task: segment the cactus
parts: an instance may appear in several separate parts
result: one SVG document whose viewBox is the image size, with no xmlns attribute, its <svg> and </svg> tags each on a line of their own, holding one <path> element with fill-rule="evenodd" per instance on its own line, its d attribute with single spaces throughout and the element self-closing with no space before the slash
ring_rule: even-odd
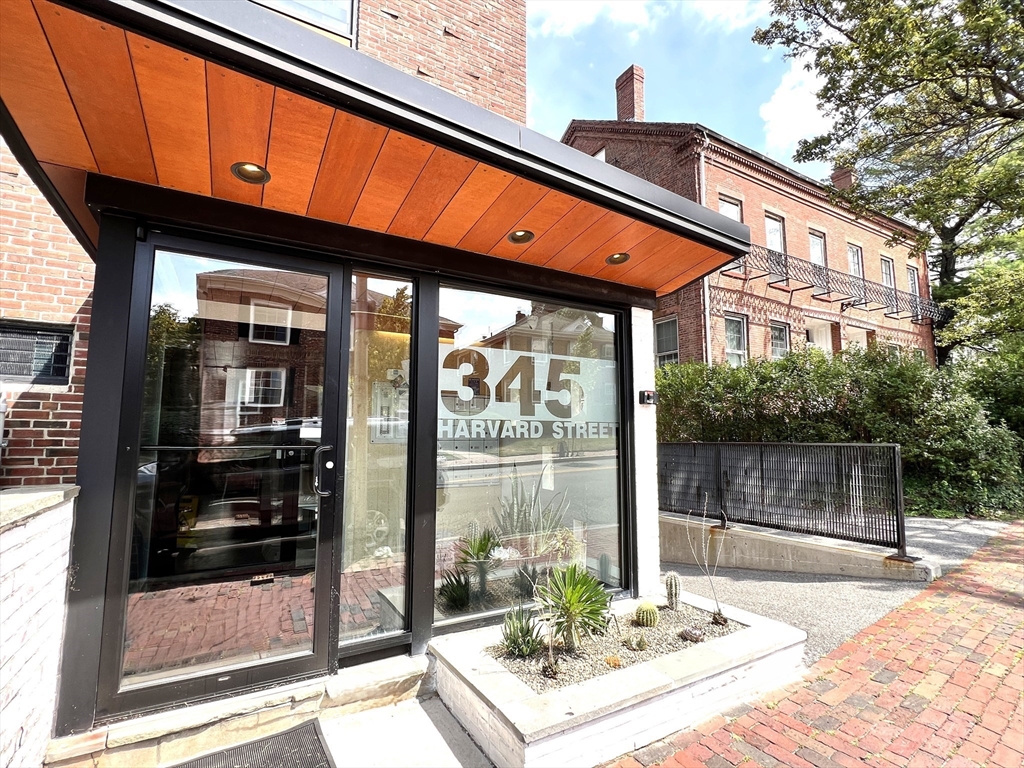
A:
<svg viewBox="0 0 1024 768">
<path fill-rule="evenodd" d="M 639 605 L 636 610 L 634 616 L 635 622 L 639 625 L 645 627 L 653 627 L 657 626 L 660 617 L 656 606 L 652 603 L 648 602 L 644 602 Z"/>
<path fill-rule="evenodd" d="M 628 636 L 624 642 L 625 646 L 630 650 L 640 652 L 645 651 L 648 647 L 648 641 L 645 634 L 641 631 L 632 633 Z"/>
<path fill-rule="evenodd" d="M 611 585 L 611 556 L 607 553 L 603 553 L 599 559 L 599 577 L 600 581 L 607 585 Z"/>
<path fill-rule="evenodd" d="M 674 611 L 678 610 L 679 604 L 679 597 L 681 589 L 681 580 L 679 574 L 675 572 L 669 572 L 665 578 L 665 585 L 666 589 L 668 606 L 670 610 Z"/>
<path fill-rule="evenodd" d="M 619 669 L 622 665 L 620 657 L 617 655 L 610 655 L 604 658 L 606 664 L 610 667 L 614 669 Z"/>
</svg>

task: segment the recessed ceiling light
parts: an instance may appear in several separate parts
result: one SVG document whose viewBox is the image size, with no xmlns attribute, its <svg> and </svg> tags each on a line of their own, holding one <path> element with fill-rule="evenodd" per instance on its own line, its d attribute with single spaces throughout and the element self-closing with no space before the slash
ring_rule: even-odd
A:
<svg viewBox="0 0 1024 768">
<path fill-rule="evenodd" d="M 534 239 L 534 234 L 532 231 L 523 229 L 524 230 L 515 230 L 508 235 L 508 239 L 511 243 L 519 245 L 527 243 Z"/>
<path fill-rule="evenodd" d="M 610 265 L 619 265 L 627 262 L 630 258 L 630 254 L 626 252 L 620 252 L 611 255 L 606 258 L 606 263 Z"/>
<path fill-rule="evenodd" d="M 264 168 L 256 163 L 248 162 L 236 162 L 231 167 L 231 171 L 234 176 L 245 183 L 261 185 L 265 184 L 270 181 L 271 177 L 270 173 Z"/>
</svg>

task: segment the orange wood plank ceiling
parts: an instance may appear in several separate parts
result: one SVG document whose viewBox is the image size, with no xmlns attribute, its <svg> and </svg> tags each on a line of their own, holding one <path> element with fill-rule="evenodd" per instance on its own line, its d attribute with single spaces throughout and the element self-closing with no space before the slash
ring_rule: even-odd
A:
<svg viewBox="0 0 1024 768">
<path fill-rule="evenodd" d="M 311 217 L 651 289 L 665 294 L 730 259 L 716 250 L 623 215 L 140 36 L 44 0 L 3 0 L 0 6 L 0 95 L 37 159 L 43 163 L 102 174 Z M 243 183 L 229 171 L 239 160 L 267 167 L 272 179 L 262 187 Z M 536 234 L 531 243 L 511 244 L 506 235 L 521 228 Z M 630 252 L 630 261 L 609 266 L 604 259 L 617 252 Z"/>
</svg>

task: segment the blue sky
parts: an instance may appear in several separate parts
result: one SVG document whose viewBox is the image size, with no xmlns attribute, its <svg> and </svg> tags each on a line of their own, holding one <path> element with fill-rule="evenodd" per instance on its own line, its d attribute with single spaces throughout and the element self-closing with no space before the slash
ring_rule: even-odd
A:
<svg viewBox="0 0 1024 768">
<path fill-rule="evenodd" d="M 571 119 L 615 119 L 614 80 L 633 62 L 644 68 L 646 121 L 697 122 L 817 179 L 829 175 L 824 164 L 795 165 L 791 160 L 798 140 L 822 133 L 828 125 L 816 108 L 814 76 L 804 70 L 800 62 L 784 60 L 780 49 L 768 49 L 750 42 L 755 27 L 769 23 L 769 3 L 763 0 L 527 0 L 528 46 L 528 125 L 558 140 Z"/>
</svg>

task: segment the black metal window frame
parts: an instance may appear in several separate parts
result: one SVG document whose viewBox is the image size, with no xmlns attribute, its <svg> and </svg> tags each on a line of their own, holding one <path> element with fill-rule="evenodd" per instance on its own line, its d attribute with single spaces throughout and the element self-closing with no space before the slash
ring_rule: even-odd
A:
<svg viewBox="0 0 1024 768">
<path fill-rule="evenodd" d="M 40 385 L 67 386 L 70 382 L 74 361 L 75 325 L 22 320 L 4 317 L 0 319 L 0 376 L 4 381 Z M 32 343 L 31 358 L 27 361 L 29 373 L 10 373 L 3 370 L 11 365 L 16 365 L 18 361 L 5 359 L 30 350 L 15 350 L 7 341 L 17 337 Z M 40 349 L 40 343 L 53 345 L 48 353 L 51 359 L 39 372 L 35 372 L 41 351 L 46 356 L 47 349 Z M 59 356 L 63 358 L 63 363 L 57 363 L 52 359 Z M 59 364 L 61 373 L 54 374 Z"/>
<path fill-rule="evenodd" d="M 433 630 L 433 582 L 436 512 L 433 482 L 417 482 L 418 478 L 436 479 L 436 450 L 415 450 L 418 445 L 436 447 L 436 398 L 439 322 L 439 272 L 373 260 L 372 254 L 360 252 L 327 253 L 295 243 L 284 244 L 205 231 L 190 225 L 138 226 L 138 219 L 103 213 L 99 261 L 110 261 L 97 271 L 97 294 L 110 303 L 100 314 L 100 323 L 115 324 L 122 339 L 98 357 L 110 357 L 103 380 L 86 394 L 91 413 L 83 417 L 83 446 L 98 441 L 108 450 L 95 452 L 80 481 L 91 497 L 80 505 L 81 541 L 93 543 L 90 557 L 78 563 L 84 595 L 69 609 L 56 733 L 66 734 L 131 715 L 219 698 L 336 672 L 338 668 L 389 655 L 424 652 Z M 411 423 L 407 523 L 412 561 L 407 577 L 407 632 L 338 646 L 337 600 L 316 615 L 329 617 L 315 628 L 314 652 L 301 658 L 269 661 L 244 669 L 224 682 L 224 672 L 199 673 L 166 682 L 120 690 L 120 662 L 124 623 L 123 599 L 127 588 L 127 547 L 135 480 L 135 463 L 141 444 L 141 400 L 153 267 L 157 248 L 328 274 L 332 277 L 329 302 L 340 308 L 342 319 L 329 334 L 328 345 L 340 350 L 350 331 L 350 290 L 345 290 L 354 270 L 414 280 L 416 287 L 412 331 L 414 383 Z M 616 321 L 620 432 L 618 475 L 622 591 L 636 592 L 635 494 L 633 462 L 631 305 L 582 301 L 561 291 L 526 290 L 476 277 L 453 274 L 442 277 L 447 285 L 565 303 L 574 307 L 613 314 Z M 339 506 L 321 533 L 333 542 L 326 556 L 318 546 L 317 568 L 333 576 L 340 566 L 344 461 L 336 459 L 338 473 L 327 481 Z M 337 361 L 328 360 L 328 375 L 337 378 L 336 414 L 346 412 L 348 357 L 342 353 Z M 445 626 L 445 632 L 501 620 L 500 614 Z M 122 417 L 99 424 L 98 401 Z M 103 506 L 107 494 L 106 514 L 90 517 L 88 506 Z M 96 666 L 78 663 L 83 656 L 96 658 Z"/>
</svg>

